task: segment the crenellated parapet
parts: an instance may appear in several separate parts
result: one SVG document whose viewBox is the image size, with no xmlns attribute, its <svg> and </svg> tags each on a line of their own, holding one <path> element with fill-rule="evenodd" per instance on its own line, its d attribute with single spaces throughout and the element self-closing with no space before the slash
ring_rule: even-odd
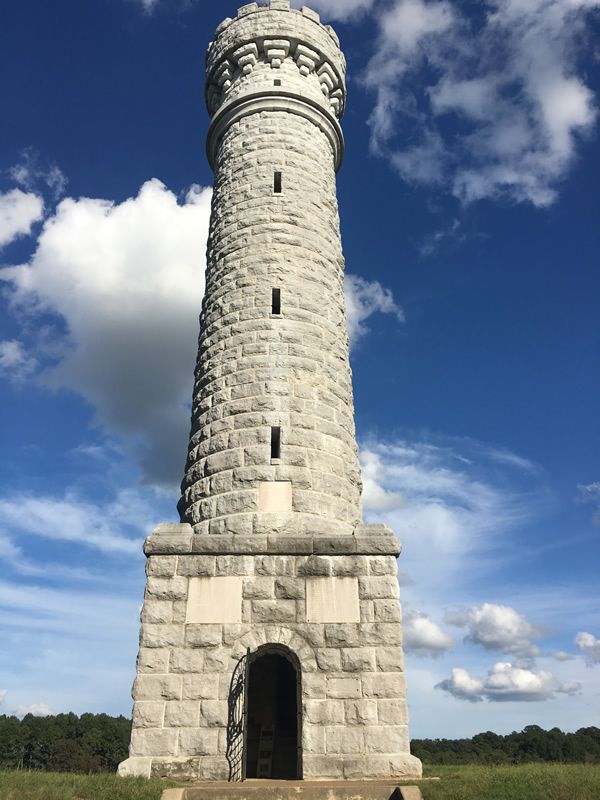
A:
<svg viewBox="0 0 600 800">
<path fill-rule="evenodd" d="M 288 0 L 271 0 L 268 4 L 249 3 L 239 9 L 236 18 L 226 18 L 217 29 L 217 36 L 207 50 L 206 102 L 209 112 L 214 120 L 208 139 L 209 160 L 213 163 L 223 118 L 227 117 L 230 124 L 233 107 L 246 114 L 269 107 L 311 116 L 330 138 L 338 167 L 341 159 L 343 140 L 338 121 L 344 113 L 346 94 L 345 80 L 346 64 L 337 36 L 331 26 L 323 25 L 318 14 L 307 7 L 291 9 Z"/>
</svg>

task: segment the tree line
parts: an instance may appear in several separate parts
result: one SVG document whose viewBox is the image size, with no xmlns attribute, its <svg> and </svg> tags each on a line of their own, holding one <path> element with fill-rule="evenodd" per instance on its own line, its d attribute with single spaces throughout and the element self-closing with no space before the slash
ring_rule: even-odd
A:
<svg viewBox="0 0 600 800">
<path fill-rule="evenodd" d="M 132 722 L 123 716 L 115 717 L 104 714 L 84 714 L 80 716 L 70 713 L 43 717 L 28 715 L 22 719 L 12 716 L 0 716 L 0 770 L 21 769 L 60 772 L 115 772 L 118 764 L 127 757 Z M 478 734 L 469 739 L 416 739 L 411 742 L 411 751 L 426 764 L 511 764 L 538 762 L 600 763 L 600 728 L 594 727 L 581 728 L 574 733 L 564 733 L 556 727 L 548 731 L 531 724 L 519 732 L 503 735 L 487 732 Z"/>
<path fill-rule="evenodd" d="M 538 762 L 587 763 L 600 763 L 600 728 L 594 727 L 581 728 L 573 733 L 565 733 L 556 727 L 547 731 L 536 725 L 525 726 L 521 732 L 516 732 L 506 735 L 499 735 L 489 731 L 478 734 L 469 739 L 420 739 L 411 741 L 411 752 L 425 763 L 442 765 L 447 764 L 514 764 Z"/>
</svg>

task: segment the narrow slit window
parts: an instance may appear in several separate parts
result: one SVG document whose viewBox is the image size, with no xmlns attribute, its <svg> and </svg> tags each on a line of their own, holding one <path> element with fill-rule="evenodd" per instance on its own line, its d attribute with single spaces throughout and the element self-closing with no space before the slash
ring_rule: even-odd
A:
<svg viewBox="0 0 600 800">
<path fill-rule="evenodd" d="M 274 174 L 274 194 L 278 194 L 282 193 L 282 173 L 277 170 Z"/>
<path fill-rule="evenodd" d="M 274 79 L 274 86 L 282 86 L 281 79 Z"/>
<path fill-rule="evenodd" d="M 281 312 L 281 290 L 278 288 L 272 288 L 272 309 L 271 313 L 278 316 Z"/>
<path fill-rule="evenodd" d="M 280 459 L 280 452 L 281 448 L 280 443 L 281 436 L 280 435 L 280 427 L 271 427 L 271 459 Z"/>
</svg>

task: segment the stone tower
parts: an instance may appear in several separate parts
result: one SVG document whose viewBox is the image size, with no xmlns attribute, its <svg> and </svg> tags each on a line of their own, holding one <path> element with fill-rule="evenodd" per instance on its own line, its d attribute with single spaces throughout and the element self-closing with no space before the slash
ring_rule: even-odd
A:
<svg viewBox="0 0 600 800">
<path fill-rule="evenodd" d="M 340 121 L 345 105 L 345 61 L 335 32 L 310 9 L 292 10 L 287 0 L 271 0 L 269 5 L 248 4 L 219 26 L 207 54 L 206 100 L 212 117 L 206 149 L 215 177 L 189 449 L 179 508 L 181 524 L 159 526 L 146 541 L 147 579 L 138 658 L 130 758 L 121 765 L 120 773 L 236 781 L 245 777 L 367 779 L 419 776 L 422 765 L 409 751 L 400 608 L 396 561 L 401 546 L 388 528 L 360 523 L 361 483 L 354 424 L 343 287 L 344 274 L 335 179 L 344 152 Z"/>
</svg>

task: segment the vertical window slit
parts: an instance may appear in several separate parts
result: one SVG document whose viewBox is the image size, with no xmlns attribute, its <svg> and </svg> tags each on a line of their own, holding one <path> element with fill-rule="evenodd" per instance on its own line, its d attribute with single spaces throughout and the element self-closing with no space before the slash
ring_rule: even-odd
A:
<svg viewBox="0 0 600 800">
<path fill-rule="evenodd" d="M 271 313 L 278 315 L 281 313 L 281 290 L 278 288 L 272 288 L 272 308 Z"/>
<path fill-rule="evenodd" d="M 271 427 L 271 459 L 280 459 L 280 427 Z"/>
<path fill-rule="evenodd" d="M 274 194 L 278 194 L 282 193 L 282 173 L 277 170 L 274 174 Z"/>
</svg>

